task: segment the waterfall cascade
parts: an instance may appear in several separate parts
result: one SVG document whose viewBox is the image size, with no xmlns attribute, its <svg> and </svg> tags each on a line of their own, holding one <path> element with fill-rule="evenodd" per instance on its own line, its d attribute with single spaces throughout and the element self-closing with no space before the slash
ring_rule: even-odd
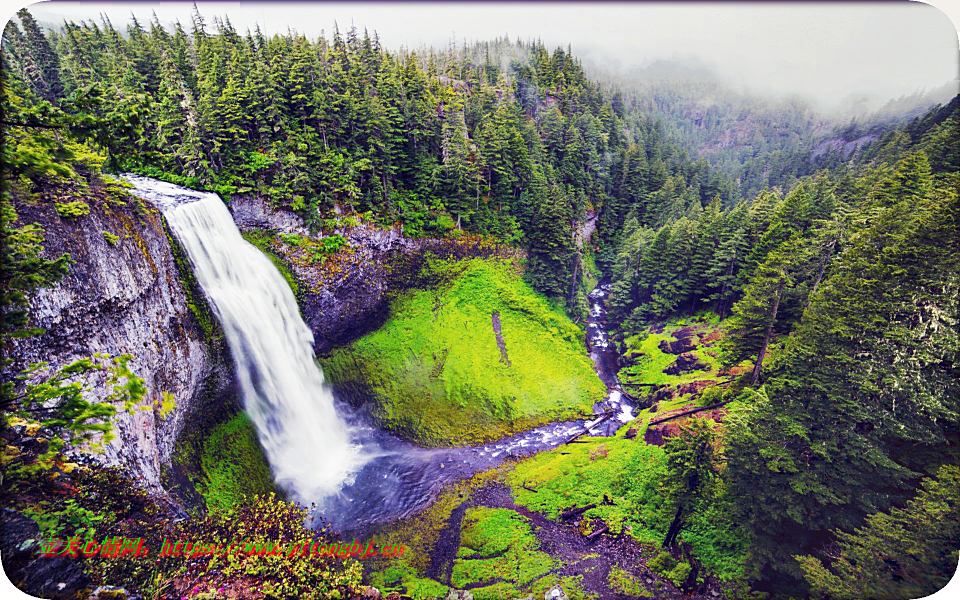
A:
<svg viewBox="0 0 960 600">
<path fill-rule="evenodd" d="M 135 194 L 160 207 L 170 227 L 192 261 L 198 282 L 222 325 L 236 365 L 246 410 L 255 426 L 278 485 L 305 505 L 337 492 L 366 462 L 358 444 L 352 443 L 348 425 L 335 411 L 333 394 L 324 384 L 323 373 L 314 362 L 312 333 L 301 318 L 295 297 L 276 267 L 260 250 L 243 239 L 223 201 L 216 194 L 199 192 L 144 177 L 127 176 Z"/>
</svg>

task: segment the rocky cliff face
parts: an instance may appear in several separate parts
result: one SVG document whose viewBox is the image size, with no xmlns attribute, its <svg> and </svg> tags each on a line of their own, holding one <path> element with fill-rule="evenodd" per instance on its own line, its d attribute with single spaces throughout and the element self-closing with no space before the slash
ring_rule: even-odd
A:
<svg viewBox="0 0 960 600">
<path fill-rule="evenodd" d="M 212 379 L 224 378 L 223 368 L 218 367 L 188 304 L 190 297 L 182 283 L 160 212 L 131 198 L 126 203 L 94 196 L 82 198 L 90 205 L 90 214 L 61 219 L 51 202 L 17 206 L 21 223 L 38 222 L 45 230 L 45 252 L 50 258 L 68 251 L 75 262 L 59 285 L 39 290 L 31 300 L 32 323 L 47 330 L 42 335 L 14 342 L 14 370 L 33 362 L 46 361 L 55 368 L 96 353 L 131 354 L 130 368 L 144 379 L 148 392 L 142 407 L 128 413 L 120 405 L 114 423 L 115 438 L 98 457 L 105 464 L 123 466 L 153 491 L 161 491 L 162 465 L 168 463 L 188 415 Z M 103 399 L 109 392 L 102 376 L 90 378 L 94 396 Z M 173 394 L 177 406 L 164 416 L 159 406 L 163 391 Z M 108 234 L 119 236 L 113 245 Z"/>
<path fill-rule="evenodd" d="M 324 354 L 335 347 L 349 342 L 379 327 L 388 317 L 390 300 L 396 292 L 417 284 L 422 265 L 428 256 L 459 259 L 472 257 L 517 256 L 519 251 L 468 236 L 457 239 L 407 238 L 396 228 L 380 229 L 367 225 L 337 227 L 326 234 L 342 236 L 350 246 L 327 258 L 321 263 L 311 261 L 300 248 L 286 244 L 277 238 L 273 240 L 270 250 L 289 266 L 300 283 L 298 301 L 305 321 L 314 333 L 316 354 Z M 271 209 L 262 198 L 241 197 L 231 200 L 230 210 L 241 231 L 259 230 L 304 235 L 307 230 L 300 217 L 288 211 Z"/>
</svg>

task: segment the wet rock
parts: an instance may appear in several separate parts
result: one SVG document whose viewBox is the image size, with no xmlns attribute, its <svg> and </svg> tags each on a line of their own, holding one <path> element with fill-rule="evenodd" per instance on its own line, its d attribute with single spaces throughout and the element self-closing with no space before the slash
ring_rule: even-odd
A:
<svg viewBox="0 0 960 600">
<path fill-rule="evenodd" d="M 44 228 L 45 255 L 55 257 L 67 252 L 75 262 L 58 285 L 40 289 L 30 297 L 31 325 L 45 329 L 41 335 L 12 341 L 14 362 L 4 374 L 5 378 L 35 361 L 47 361 L 52 370 L 97 353 L 133 355 L 128 365 L 144 382 L 148 393 L 141 404 L 149 410 L 124 411 L 122 405 L 113 419 L 115 437 L 96 458 L 100 463 L 121 466 L 153 492 L 162 492 L 162 465 L 169 462 L 175 442 L 185 426 L 185 415 L 203 394 L 204 385 L 214 366 L 202 331 L 193 316 L 160 212 L 147 203 L 105 204 L 93 194 L 83 199 L 91 205 L 90 213 L 77 221 L 60 219 L 52 202 L 17 206 L 20 223 L 37 223 Z M 101 372 L 84 376 L 91 391 L 84 396 L 92 400 L 104 401 L 112 390 Z M 177 406 L 162 417 L 159 408 L 164 391 L 173 394 Z M 104 231 L 122 236 L 115 246 L 104 240 Z"/>
<path fill-rule="evenodd" d="M 355 596 L 355 600 L 381 600 L 382 596 L 381 591 L 377 588 L 370 586 L 365 586 L 359 596 Z"/>
<path fill-rule="evenodd" d="M 705 345 L 709 345 L 718 340 L 722 338 L 722 333 L 718 330 L 712 330 L 701 338 L 701 344 Z"/>
<path fill-rule="evenodd" d="M 709 369 L 709 365 L 700 361 L 695 353 L 691 352 L 684 352 L 678 356 L 675 362 L 663 370 L 664 374 L 674 375 L 678 375 L 684 372 Z"/>
<path fill-rule="evenodd" d="M 683 337 L 683 338 L 671 341 L 665 340 L 661 341 L 658 347 L 662 352 L 670 354 L 681 354 L 685 352 L 688 352 L 697 348 L 696 338 L 692 337 Z"/>
<path fill-rule="evenodd" d="M 690 326 L 686 326 L 677 330 L 671 334 L 675 338 L 679 340 L 691 337 L 695 335 L 697 331 L 696 327 Z"/>
<path fill-rule="evenodd" d="M 652 403 L 657 403 L 663 401 L 668 401 L 673 398 L 674 394 L 673 387 L 664 385 L 653 389 L 648 393 L 648 400 Z"/>
<path fill-rule="evenodd" d="M 717 382 L 713 380 L 699 380 L 678 386 L 677 390 L 679 395 L 692 394 L 698 395 L 706 388 L 717 384 Z"/>
<path fill-rule="evenodd" d="M 300 282 L 299 305 L 305 321 L 315 335 L 314 349 L 317 354 L 325 354 L 337 346 L 348 343 L 379 327 L 388 318 L 390 294 L 422 282 L 417 280 L 428 255 L 440 258 L 468 258 L 512 255 L 514 251 L 479 240 L 460 240 L 421 238 L 406 238 L 398 228 L 380 229 L 364 224 L 359 226 L 339 227 L 333 233 L 340 235 L 349 243 L 349 250 L 333 255 L 320 265 L 293 259 L 296 251 L 284 245 L 276 247 L 278 255 L 291 269 Z M 233 216 L 240 230 L 265 229 L 280 232 L 306 234 L 306 229 L 301 218 L 292 212 L 272 209 L 265 200 L 250 197 L 230 202 Z M 348 396 L 362 394 L 361 390 L 341 390 Z"/>
<path fill-rule="evenodd" d="M 268 229 L 284 233 L 293 233 L 306 236 L 309 232 L 301 217 L 292 211 L 273 207 L 267 202 L 260 198 L 248 196 L 233 196 L 230 201 L 229 208 L 237 225 L 242 229 Z"/>
<path fill-rule="evenodd" d="M 58 600 L 72 599 L 87 586 L 89 579 L 82 571 L 76 561 L 67 557 L 39 557 L 39 549 L 40 529 L 34 521 L 10 509 L 3 509 L 0 519 L 0 553 L 3 569 L 10 581 L 23 591 L 33 596 Z"/>
<path fill-rule="evenodd" d="M 638 430 L 636 427 L 630 427 L 625 433 L 624 435 L 625 439 L 633 439 L 637 436 Z"/>
<path fill-rule="evenodd" d="M 650 326 L 650 333 L 659 334 L 664 332 L 665 326 L 663 323 L 655 323 Z"/>
<path fill-rule="evenodd" d="M 568 596 L 565 593 L 559 585 L 555 585 L 545 592 L 544 596 L 544 600 L 569 600 Z"/>
<path fill-rule="evenodd" d="M 99 586 L 86 600 L 132 600 L 132 597 L 128 594 L 127 590 L 121 587 L 109 586 Z"/>
<path fill-rule="evenodd" d="M 634 349 L 621 351 L 624 352 L 620 357 L 618 363 L 619 368 L 624 368 L 638 364 L 642 358 L 646 356 L 644 352 Z"/>
<path fill-rule="evenodd" d="M 474 600 L 474 596 L 470 591 L 464 590 L 460 590 L 450 589 L 444 600 Z"/>
</svg>

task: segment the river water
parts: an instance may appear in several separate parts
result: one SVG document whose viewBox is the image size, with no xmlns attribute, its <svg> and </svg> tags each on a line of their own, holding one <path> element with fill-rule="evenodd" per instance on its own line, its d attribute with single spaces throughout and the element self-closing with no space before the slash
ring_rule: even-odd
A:
<svg viewBox="0 0 960 600">
<path fill-rule="evenodd" d="M 596 415 L 611 413 L 608 418 L 554 423 L 481 446 L 425 450 L 377 428 L 369 419 L 335 398 L 314 360 L 312 331 L 302 322 L 293 293 L 269 259 L 242 238 L 222 200 L 216 194 L 199 192 L 145 177 L 127 176 L 135 194 L 159 207 L 192 262 L 198 281 L 223 326 L 241 384 L 245 408 L 254 424 L 277 484 L 290 498 L 312 507 L 312 514 L 330 523 L 336 531 L 354 531 L 409 516 L 428 506 L 445 486 L 514 457 L 525 457 L 560 444 L 588 427 L 590 435 L 611 435 L 624 423 L 632 419 L 632 406 L 616 378 L 616 351 L 606 333 L 604 303 L 610 285 L 603 281 L 589 294 L 590 312 L 587 322 L 586 344 L 598 375 L 608 388 L 607 398 L 593 407 Z"/>
</svg>

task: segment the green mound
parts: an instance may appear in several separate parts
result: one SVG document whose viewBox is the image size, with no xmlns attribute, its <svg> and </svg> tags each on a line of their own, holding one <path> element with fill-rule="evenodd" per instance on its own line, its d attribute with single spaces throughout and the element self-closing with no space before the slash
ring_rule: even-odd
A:
<svg viewBox="0 0 960 600">
<path fill-rule="evenodd" d="M 431 263 L 431 270 L 459 272 L 448 282 L 430 290 L 414 290 L 398 298 L 384 327 L 334 352 L 321 363 L 329 379 L 341 389 L 361 389 L 376 401 L 376 413 L 383 425 L 426 445 L 481 443 L 552 421 L 588 414 L 593 403 L 602 399 L 606 390 L 595 374 L 583 344 L 583 331 L 523 281 L 510 263 L 476 259 L 460 263 Z"/>
<path fill-rule="evenodd" d="M 254 425 L 246 414 L 241 412 L 230 420 L 215 427 L 204 441 L 200 460 L 204 478 L 198 489 L 205 499 L 208 508 L 226 510 L 235 506 L 245 495 L 266 494 L 276 491 L 268 464 L 261 448 Z"/>
</svg>

